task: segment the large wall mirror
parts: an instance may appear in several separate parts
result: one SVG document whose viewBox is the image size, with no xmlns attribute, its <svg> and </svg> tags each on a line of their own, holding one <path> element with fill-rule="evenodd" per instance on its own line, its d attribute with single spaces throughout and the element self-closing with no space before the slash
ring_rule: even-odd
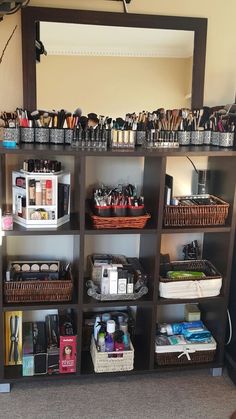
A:
<svg viewBox="0 0 236 419">
<path fill-rule="evenodd" d="M 123 116 L 127 112 L 138 112 L 144 109 L 151 111 L 160 107 L 170 108 L 193 107 L 202 107 L 203 101 L 207 19 L 134 14 L 129 14 L 29 7 L 22 11 L 22 30 L 24 93 L 24 106 L 29 109 L 56 109 L 65 108 L 73 111 L 78 106 L 82 108 L 84 114 L 94 112 L 114 117 L 119 115 Z M 40 28 L 40 38 L 47 52 L 46 56 L 41 56 L 40 63 L 36 64 L 35 55 L 36 23 Z"/>
</svg>

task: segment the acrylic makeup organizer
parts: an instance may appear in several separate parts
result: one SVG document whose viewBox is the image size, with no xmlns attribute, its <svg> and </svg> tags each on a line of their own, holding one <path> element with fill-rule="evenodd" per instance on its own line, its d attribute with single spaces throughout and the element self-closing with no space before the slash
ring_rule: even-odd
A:
<svg viewBox="0 0 236 419">
<path fill-rule="evenodd" d="M 20 171 L 12 171 L 12 187 L 13 207 L 14 221 L 19 224 L 28 228 L 42 228 L 46 226 L 51 228 L 55 228 L 69 221 L 70 219 L 70 173 L 59 172 L 58 174 L 54 173 L 43 173 L 25 172 L 20 170 Z M 51 183 L 51 188 L 52 202 L 48 204 L 42 201 L 38 204 L 34 203 L 30 205 L 30 181 L 35 179 L 35 183 L 40 182 L 41 185 L 49 180 Z M 25 187 L 20 187 L 16 185 L 16 179 L 20 177 L 25 179 Z M 59 206 L 60 208 L 62 199 L 65 204 L 65 211 L 60 213 Z M 22 202 L 18 202 L 22 197 L 25 201 L 25 209 L 22 208 Z M 19 205 L 21 208 L 21 214 L 24 210 L 24 215 L 19 216 Z M 63 188 L 63 184 L 66 189 L 65 191 L 59 192 L 59 188 Z"/>
</svg>

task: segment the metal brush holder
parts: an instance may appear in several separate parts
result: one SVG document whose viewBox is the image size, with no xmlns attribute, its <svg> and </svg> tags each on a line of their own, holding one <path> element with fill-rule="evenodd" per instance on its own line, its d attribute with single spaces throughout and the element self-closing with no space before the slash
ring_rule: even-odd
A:
<svg viewBox="0 0 236 419">
<path fill-rule="evenodd" d="M 190 143 L 190 133 L 191 135 L 190 131 L 179 131 L 177 132 L 177 136 L 179 144 L 180 145 L 189 145 Z"/>
<path fill-rule="evenodd" d="M 34 128 L 30 127 L 22 127 L 20 128 L 20 132 L 21 142 L 24 143 L 34 143 L 35 137 L 35 132 Z"/>
<path fill-rule="evenodd" d="M 51 128 L 50 131 L 50 141 L 48 141 L 52 144 L 64 144 L 64 129 L 62 128 Z"/>
<path fill-rule="evenodd" d="M 49 143 L 49 128 L 40 127 L 36 127 L 35 130 L 35 142 L 37 143 L 46 144 L 44 143 Z"/>
<path fill-rule="evenodd" d="M 234 143 L 234 132 L 220 132 L 219 135 L 219 146 L 222 147 L 233 147 Z"/>
<path fill-rule="evenodd" d="M 215 146 L 219 146 L 219 135 L 220 133 L 216 131 L 213 131 L 212 133 L 211 140 L 211 144 Z"/>
<path fill-rule="evenodd" d="M 73 140 L 73 129 L 66 128 L 65 130 L 64 128 L 64 133 L 65 137 L 64 142 L 65 140 L 65 144 L 67 144 L 71 145 Z"/>
<path fill-rule="evenodd" d="M 203 132 L 203 144 L 208 145 L 212 144 L 211 143 L 211 136 L 212 132 L 209 130 L 207 130 Z"/>
<path fill-rule="evenodd" d="M 201 130 L 197 131 L 191 131 L 191 145 L 203 145 L 203 141 L 204 139 L 203 135 L 203 131 L 199 131 Z"/>
<path fill-rule="evenodd" d="M 20 131 L 18 127 L 13 127 L 15 128 L 4 128 L 3 131 L 3 141 L 10 141 L 17 143 L 15 144 L 19 144 L 20 140 Z"/>
<path fill-rule="evenodd" d="M 146 138 L 146 131 L 137 131 L 136 134 L 136 145 L 139 146 L 139 145 L 142 146 L 145 144 Z"/>
</svg>

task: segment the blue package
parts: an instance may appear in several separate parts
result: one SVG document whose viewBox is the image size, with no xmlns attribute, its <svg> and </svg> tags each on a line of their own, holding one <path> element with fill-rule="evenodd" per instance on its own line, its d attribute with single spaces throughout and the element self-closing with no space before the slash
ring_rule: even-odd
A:
<svg viewBox="0 0 236 419">
<path fill-rule="evenodd" d="M 8 148 L 16 147 L 16 141 L 10 140 L 3 140 L 3 141 L 2 143 L 4 147 L 10 147 Z"/>
<path fill-rule="evenodd" d="M 183 330 L 183 334 L 186 339 L 191 342 L 202 342 L 208 340 L 212 336 L 210 331 L 203 327 L 204 328 L 198 327 L 200 328 L 190 328 Z"/>
</svg>

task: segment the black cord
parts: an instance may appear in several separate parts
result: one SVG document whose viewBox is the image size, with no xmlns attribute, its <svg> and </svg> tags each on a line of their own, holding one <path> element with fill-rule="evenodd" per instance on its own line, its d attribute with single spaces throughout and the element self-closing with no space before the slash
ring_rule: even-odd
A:
<svg viewBox="0 0 236 419">
<path fill-rule="evenodd" d="M 198 171 L 195 165 L 191 159 L 187 156 L 186 156 L 189 161 L 190 161 L 196 172 L 197 174 L 198 172 Z"/>
<path fill-rule="evenodd" d="M 22 8 L 24 8 L 29 4 L 30 0 L 27 0 L 26 3 L 22 4 L 19 4 L 14 8 L 10 11 L 6 13 L 6 15 L 10 15 L 15 13 Z"/>
</svg>

